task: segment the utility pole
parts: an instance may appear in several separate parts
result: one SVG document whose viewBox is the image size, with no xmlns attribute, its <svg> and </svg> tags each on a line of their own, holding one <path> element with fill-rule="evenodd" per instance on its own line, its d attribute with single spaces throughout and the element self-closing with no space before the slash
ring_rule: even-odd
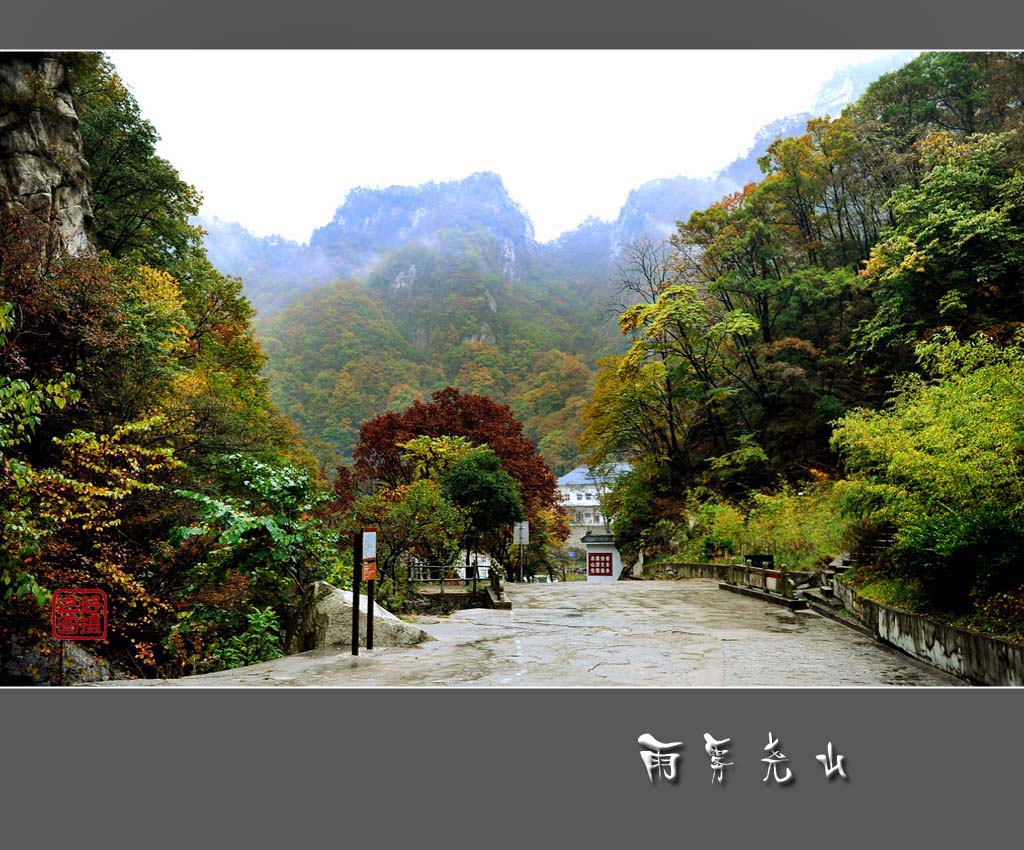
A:
<svg viewBox="0 0 1024 850">
<path fill-rule="evenodd" d="M 518 581 L 523 582 L 524 560 L 524 546 L 529 544 L 529 525 L 527 521 L 523 521 L 514 523 L 513 543 L 519 545 L 519 558 Z"/>
</svg>

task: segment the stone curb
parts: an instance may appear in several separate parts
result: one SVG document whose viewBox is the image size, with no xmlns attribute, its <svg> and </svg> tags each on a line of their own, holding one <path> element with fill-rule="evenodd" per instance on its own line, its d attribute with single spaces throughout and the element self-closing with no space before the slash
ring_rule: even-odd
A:
<svg viewBox="0 0 1024 850">
<path fill-rule="evenodd" d="M 745 587 L 722 582 L 717 586 L 721 589 L 758 599 L 789 608 L 791 610 L 801 610 L 808 607 L 807 602 L 802 599 L 792 599 L 769 593 L 758 589 Z"/>
</svg>

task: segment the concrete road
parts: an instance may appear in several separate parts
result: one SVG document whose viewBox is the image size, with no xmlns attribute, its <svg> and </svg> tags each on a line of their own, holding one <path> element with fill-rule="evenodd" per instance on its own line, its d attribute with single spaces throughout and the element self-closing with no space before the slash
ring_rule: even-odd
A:
<svg viewBox="0 0 1024 850">
<path fill-rule="evenodd" d="M 721 590 L 709 579 L 665 582 L 568 583 L 509 586 L 512 611 L 474 609 L 455 613 L 446 618 L 415 618 L 436 639 L 414 647 L 379 649 L 352 657 L 348 649 L 316 651 L 239 669 L 176 680 L 109 684 L 196 686 L 278 685 L 361 686 L 813 686 L 952 685 L 963 683 L 812 612 L 798 612 Z"/>
</svg>

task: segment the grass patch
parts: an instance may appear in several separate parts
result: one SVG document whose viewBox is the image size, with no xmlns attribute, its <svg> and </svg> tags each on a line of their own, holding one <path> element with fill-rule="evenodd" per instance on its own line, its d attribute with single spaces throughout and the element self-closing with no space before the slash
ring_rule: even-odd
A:
<svg viewBox="0 0 1024 850">
<path fill-rule="evenodd" d="M 802 489 L 784 488 L 775 494 L 755 493 L 743 504 L 711 499 L 698 506 L 677 528 L 674 536 L 675 550 L 667 555 L 666 560 L 711 563 L 731 563 L 740 561 L 744 555 L 756 552 L 773 553 L 777 567 L 783 564 L 794 570 L 813 570 L 839 553 L 847 521 L 840 514 L 840 498 L 835 487 L 825 480 L 808 484 Z"/>
<path fill-rule="evenodd" d="M 909 613 L 923 614 L 938 623 L 1016 642 L 1024 641 L 1024 587 L 1013 592 L 998 593 L 975 601 L 975 610 L 968 614 L 955 615 L 929 604 L 919 583 L 914 578 L 896 577 L 882 573 L 877 568 L 863 567 L 843 575 L 843 581 L 865 599 Z"/>
<path fill-rule="evenodd" d="M 911 613 L 919 612 L 923 606 L 921 591 L 919 585 L 914 581 L 901 578 L 883 577 L 875 577 L 859 587 L 857 592 L 863 597 L 874 602 Z"/>
</svg>

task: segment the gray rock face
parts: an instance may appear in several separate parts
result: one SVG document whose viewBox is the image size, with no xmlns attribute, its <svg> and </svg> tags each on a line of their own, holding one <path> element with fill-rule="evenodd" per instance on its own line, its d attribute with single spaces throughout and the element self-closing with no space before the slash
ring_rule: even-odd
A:
<svg viewBox="0 0 1024 850">
<path fill-rule="evenodd" d="M 503 268 L 502 273 L 505 278 L 512 281 L 516 275 L 516 256 L 514 243 L 507 236 L 503 241 L 502 255 L 503 261 Z"/>
<path fill-rule="evenodd" d="M 415 264 L 411 264 L 408 269 L 398 274 L 394 280 L 394 289 L 402 289 L 408 287 L 412 288 L 415 284 L 417 271 Z"/>
<path fill-rule="evenodd" d="M 293 654 L 333 646 L 352 646 L 352 592 L 338 589 L 326 582 L 318 581 L 312 587 L 305 598 L 299 625 L 288 644 L 288 653 Z M 433 639 L 425 630 L 404 622 L 375 603 L 374 608 L 374 647 L 403 646 L 416 644 Z M 365 647 L 367 609 L 367 597 L 360 594 L 360 645 Z"/>
<path fill-rule="evenodd" d="M 497 345 L 496 335 L 493 330 L 487 322 L 481 322 L 478 331 L 468 337 L 461 339 L 462 345 L 481 342 L 490 345 Z"/>
<path fill-rule="evenodd" d="M 51 685 L 70 685 L 123 678 L 103 659 L 93 655 L 81 644 L 69 641 L 64 642 L 62 660 L 57 653 L 57 642 L 49 637 L 36 640 L 16 636 L 11 639 L 10 652 L 0 669 L 0 680 L 8 684 Z"/>
<path fill-rule="evenodd" d="M 73 105 L 64 62 L 54 54 L 40 53 L 32 54 L 0 53 L 0 207 L 33 214 L 46 223 L 55 224 L 64 250 L 75 255 L 89 253 L 92 215 L 87 161 L 83 157 L 79 121 Z"/>
</svg>

